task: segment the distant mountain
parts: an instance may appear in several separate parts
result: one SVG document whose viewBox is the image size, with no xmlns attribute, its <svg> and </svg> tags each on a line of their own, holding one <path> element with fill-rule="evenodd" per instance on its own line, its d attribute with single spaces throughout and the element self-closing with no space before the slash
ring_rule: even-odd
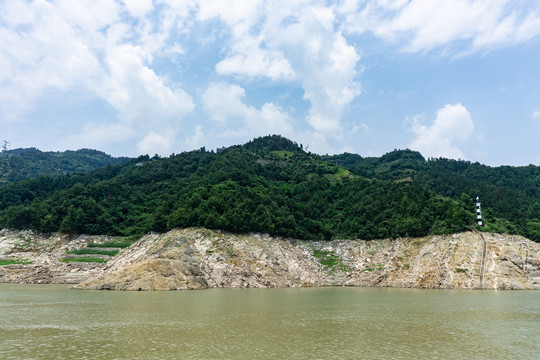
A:
<svg viewBox="0 0 540 360">
<path fill-rule="evenodd" d="M 129 158 L 115 158 L 100 151 L 95 150 L 85 149 L 75 151 L 55 152 L 44 152 L 34 148 L 6 150 L 0 153 L 0 186 L 4 184 L 41 176 L 50 176 L 63 175 L 81 172 L 88 172 L 103 166 L 120 164 Z"/>
<path fill-rule="evenodd" d="M 103 167 L 86 173 L 23 180 L 0 187 L 0 227 L 19 229 L 29 228 L 44 231 L 121 235 L 136 235 L 151 231 L 164 232 L 176 227 L 202 227 L 239 232 L 259 232 L 303 239 L 357 238 L 368 239 L 453 233 L 467 230 L 475 224 L 476 212 L 472 197 L 482 197 L 486 226 L 484 230 L 521 234 L 540 241 L 540 174 L 537 166 L 518 168 L 509 167 L 493 168 L 468 162 L 443 159 L 426 161 L 418 152 L 398 149 L 379 158 L 366 158 L 353 154 L 322 156 L 304 151 L 303 146 L 277 135 L 256 138 L 245 144 L 209 151 L 203 148 L 165 158 L 144 156 L 113 166 Z"/>
</svg>

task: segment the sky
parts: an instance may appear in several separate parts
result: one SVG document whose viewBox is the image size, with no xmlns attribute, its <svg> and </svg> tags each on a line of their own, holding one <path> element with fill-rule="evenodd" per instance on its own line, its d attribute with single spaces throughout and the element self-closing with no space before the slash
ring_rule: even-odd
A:
<svg viewBox="0 0 540 360">
<path fill-rule="evenodd" d="M 323 1 L 309 0 L 196 0 L 0 0 L 0 138 L 10 149 L 33 147 L 49 152 L 93 148 L 115 156 L 168 155 L 204 147 L 208 150 L 243 143 L 260 136 L 277 133 L 305 146 L 309 151 L 321 154 L 353 153 L 376 157 L 393 150 L 407 148 L 421 152 L 423 156 L 461 159 L 493 166 L 540 164 L 540 0 L 363 0 Z"/>
</svg>

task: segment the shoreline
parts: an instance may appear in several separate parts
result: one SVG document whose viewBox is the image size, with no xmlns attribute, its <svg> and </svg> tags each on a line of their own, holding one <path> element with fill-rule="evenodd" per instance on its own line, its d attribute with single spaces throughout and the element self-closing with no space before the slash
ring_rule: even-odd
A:
<svg viewBox="0 0 540 360">
<path fill-rule="evenodd" d="M 520 236 L 483 233 L 486 243 L 485 266 L 482 270 L 482 239 L 473 232 L 418 238 L 405 238 L 365 241 L 361 240 L 303 241 L 271 237 L 265 234 L 253 234 L 241 235 L 205 229 L 176 229 L 163 234 L 149 233 L 128 248 L 102 251 L 119 251 L 114 255 L 91 255 L 108 262 L 66 262 L 66 256 L 71 261 L 78 257 L 85 261 L 91 256 L 71 254 L 86 248 L 90 244 L 110 243 L 116 238 L 105 236 L 70 236 L 58 233 L 46 235 L 28 231 L 0 230 L 0 260 L 18 259 L 20 263 L 0 266 L 0 283 L 70 284 L 79 289 L 124 290 L 178 290 L 220 288 L 267 288 L 343 286 L 436 289 L 514 289 L 540 289 L 540 245 Z M 484 287 L 480 282 L 484 270 Z"/>
</svg>

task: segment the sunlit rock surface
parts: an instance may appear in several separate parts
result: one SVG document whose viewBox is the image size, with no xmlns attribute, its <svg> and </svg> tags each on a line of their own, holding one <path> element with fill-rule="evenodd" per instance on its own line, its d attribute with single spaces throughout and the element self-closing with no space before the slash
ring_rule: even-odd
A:
<svg viewBox="0 0 540 360">
<path fill-rule="evenodd" d="M 112 241 L 108 237 L 86 236 L 69 237 L 57 234 L 45 236 L 29 232 L 18 232 L 3 230 L 0 234 L 0 259 L 16 258 L 29 260 L 33 263 L 0 266 L 0 282 L 47 283 L 73 283 L 80 289 L 135 290 L 170 290 L 230 287 L 259 287 L 367 286 L 451 289 L 540 289 L 540 245 L 520 236 L 483 233 L 486 244 L 485 260 L 483 260 L 484 242 L 479 233 L 471 232 L 450 235 L 368 241 L 356 240 L 337 240 L 329 242 L 314 242 L 277 238 L 262 234 L 239 235 L 204 229 L 181 229 L 162 234 L 148 234 L 104 264 L 82 263 L 64 263 L 59 260 L 67 250 L 81 248 L 92 242 Z"/>
</svg>

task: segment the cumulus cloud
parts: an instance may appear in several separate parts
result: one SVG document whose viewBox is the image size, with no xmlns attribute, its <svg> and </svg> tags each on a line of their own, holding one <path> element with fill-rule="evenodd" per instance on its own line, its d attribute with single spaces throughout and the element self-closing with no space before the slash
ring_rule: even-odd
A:
<svg viewBox="0 0 540 360">
<path fill-rule="evenodd" d="M 158 126 L 163 123 L 167 126 L 177 117 L 179 119 L 187 113 L 193 110 L 194 105 L 191 97 L 180 89 L 174 90 L 165 85 L 164 81 L 151 69 L 145 65 L 145 60 L 148 61 L 148 55 L 143 52 L 141 48 L 129 45 L 118 46 L 111 50 L 105 60 L 108 70 L 105 80 L 99 90 L 99 94 L 111 104 L 119 113 L 121 120 L 136 124 L 140 127 L 151 126 Z"/>
<path fill-rule="evenodd" d="M 54 133 L 64 137 L 56 142 L 65 146 L 104 147 L 122 141 L 132 148 L 123 154 L 142 152 L 166 154 L 182 141 L 181 147 L 201 145 L 211 135 L 206 122 L 211 121 L 224 137 L 254 136 L 276 133 L 303 139 L 322 151 L 332 151 L 329 144 L 339 147 L 354 134 L 365 134 L 368 127 L 363 123 L 347 132 L 341 119 L 349 106 L 361 93 L 359 78 L 360 49 L 354 47 L 360 33 L 369 33 L 404 46 L 409 51 L 447 50 L 456 47 L 461 52 L 482 51 L 523 42 L 540 35 L 540 6 L 524 1 L 452 0 L 345 0 L 333 3 L 315 0 L 234 0 L 230 1 L 196 0 L 177 1 L 173 0 L 0 1 L 0 124 L 14 127 L 8 134 L 20 132 L 16 124 L 25 121 L 38 123 L 37 114 L 45 102 L 52 122 L 57 115 L 65 125 L 67 116 L 53 107 L 69 99 L 81 99 L 81 109 L 90 109 L 96 102 L 103 111 L 84 116 L 84 120 L 73 118 L 73 125 Z M 428 147 L 427 135 L 440 125 L 425 126 L 418 124 L 414 128 L 419 146 Z M 252 88 L 257 88 L 258 95 L 271 93 L 273 97 L 253 105 Z M 448 153 L 457 153 L 458 139 L 444 137 Z M 282 93 L 295 94 L 286 99 L 277 94 L 276 89 Z M 210 121 L 196 112 L 205 109 Z M 70 102 L 68 106 L 71 110 L 79 106 Z"/>
<path fill-rule="evenodd" d="M 304 90 L 304 98 L 312 104 L 307 120 L 315 132 L 341 138 L 342 130 L 340 121 L 344 109 L 360 92 L 360 84 L 354 80 L 357 74 L 356 67 L 359 57 L 353 46 L 349 45 L 341 34 L 333 29 L 333 13 L 327 9 L 313 8 L 300 14 L 297 22 L 286 27 L 281 34 L 277 34 L 273 37 L 279 40 L 290 56 L 292 62 L 301 79 L 302 86 Z"/>
<path fill-rule="evenodd" d="M 84 124 L 80 133 L 68 135 L 58 140 L 57 145 L 62 149 L 95 148 L 102 148 L 108 144 L 122 142 L 134 137 L 136 135 L 135 131 L 132 127 L 119 123 L 109 124 L 91 123 Z"/>
<path fill-rule="evenodd" d="M 185 137 L 184 142 L 186 149 L 187 150 L 198 149 L 208 144 L 206 143 L 207 139 L 205 134 L 201 125 L 196 125 L 195 130 L 194 128 L 194 133 L 189 135 Z"/>
<path fill-rule="evenodd" d="M 409 145 L 409 149 L 420 151 L 424 156 L 431 157 L 457 158 L 465 159 L 463 152 L 457 146 L 466 142 L 473 133 L 474 129 L 474 125 L 470 114 L 464 106 L 459 103 L 454 105 L 447 104 L 437 112 L 437 116 L 431 125 L 422 125 L 420 115 L 412 119 L 412 123 L 409 129 L 417 136 Z"/>
<path fill-rule="evenodd" d="M 244 48 L 219 62 L 216 66 L 217 73 L 224 75 L 241 75 L 253 78 L 265 76 L 273 80 L 292 80 L 295 76 L 290 64 L 284 57 L 283 53 L 266 49 L 262 50 L 254 44 Z"/>
<path fill-rule="evenodd" d="M 153 7 L 152 0 L 123 0 L 123 3 L 126 8 L 130 14 L 136 17 L 143 17 L 149 12 L 153 9 Z"/>
<path fill-rule="evenodd" d="M 222 2 L 204 0 L 199 2 L 198 17 L 201 21 L 219 19 L 229 28 L 232 40 L 228 45 L 228 55 L 216 65 L 217 73 L 224 75 L 238 75 L 248 77 L 268 77 L 273 80 L 294 79 L 294 72 L 281 50 L 267 46 L 267 40 L 262 32 L 254 29 L 256 25 L 260 29 L 259 23 L 264 17 L 273 15 L 265 12 L 265 4 L 261 1 L 241 0 Z"/>
<path fill-rule="evenodd" d="M 171 20 L 171 12 L 167 12 L 157 21 L 147 16 L 153 9 L 152 1 L 83 0 L 79 1 L 58 0 L 53 2 L 38 1 L 32 2 L 4 2 L 0 7 L 0 18 L 6 26 L 0 26 L 0 98 L 0 108 L 3 114 L 1 121 L 13 121 L 23 118 L 39 99 L 54 94 L 60 97 L 71 92 L 82 94 L 90 100 L 97 99 L 110 105 L 116 111 L 116 118 L 84 125 L 80 134 L 73 134 L 57 142 L 64 145 L 76 140 L 78 146 L 93 146 L 129 137 L 140 140 L 137 151 L 161 152 L 166 150 L 165 142 L 157 140 L 159 134 L 175 134 L 183 117 L 194 109 L 192 98 L 176 83 L 174 87 L 167 84 L 167 79 L 157 74 L 152 68 L 152 61 L 166 46 L 166 40 L 180 16 L 187 16 L 186 12 L 177 11 L 176 20 Z M 163 140 L 172 141 L 168 136 L 161 135 Z M 122 129 L 122 135 L 118 134 L 118 129 Z M 112 132 L 116 137 L 107 136 Z"/>
<path fill-rule="evenodd" d="M 360 86 L 356 79 L 357 72 L 356 68 L 359 57 L 354 47 L 350 45 L 335 26 L 335 15 L 331 7 L 324 7 L 310 1 L 296 2 L 285 1 L 265 2 L 246 1 L 248 6 L 243 7 L 244 1 L 232 1 L 224 5 L 201 3 L 199 14 L 201 19 L 219 19 L 229 27 L 231 37 L 225 57 L 215 66 L 218 74 L 252 78 L 257 77 L 264 77 L 274 80 L 299 82 L 304 90 L 304 98 L 312 104 L 307 117 L 307 121 L 314 131 L 324 135 L 339 138 L 342 134 L 341 119 L 343 110 L 360 92 Z"/>
<path fill-rule="evenodd" d="M 513 0 L 476 0 L 422 0 L 368 1 L 349 0 L 344 2 L 338 11 L 345 17 L 344 30 L 353 33 L 371 32 L 379 37 L 404 44 L 404 51 L 424 51 L 442 47 L 445 52 L 447 48 L 459 47 L 451 53 L 465 53 L 488 50 L 505 46 L 510 46 L 532 39 L 540 34 L 540 7 L 530 2 L 517 2 Z M 511 5 L 513 11 L 507 11 Z"/>
<path fill-rule="evenodd" d="M 159 77 L 148 65 L 152 55 L 146 53 L 141 47 L 130 45 L 116 45 L 107 50 L 102 60 L 101 81 L 92 84 L 91 92 L 112 106 L 116 112 L 116 119 L 119 128 L 127 129 L 123 136 L 110 139 L 111 143 L 127 136 L 141 139 L 136 146 L 137 153 L 147 153 L 165 155 L 170 154 L 175 137 L 179 131 L 182 118 L 194 109 L 194 104 L 191 96 L 181 89 L 174 89 L 166 85 L 164 79 Z M 85 145 L 98 141 L 107 143 L 108 136 L 101 140 L 92 133 L 85 129 L 77 138 Z M 110 125 L 97 125 L 97 129 L 108 129 Z"/>
<path fill-rule="evenodd" d="M 245 90 L 237 85 L 230 85 L 223 83 L 212 83 L 203 95 L 203 99 L 204 105 L 212 120 L 224 125 L 231 119 L 243 119 L 250 111 L 249 107 L 248 107 L 242 103 L 242 99 L 245 95 Z"/>
<path fill-rule="evenodd" d="M 297 142 L 304 145 L 304 150 L 320 154 L 331 154 L 335 152 L 335 150 L 329 143 L 327 137 L 322 134 L 311 130 L 307 130 L 302 132 L 297 135 Z"/>
<path fill-rule="evenodd" d="M 203 95 L 204 106 L 211 118 L 218 124 L 227 128 L 222 132 L 222 136 L 245 137 L 249 136 L 252 137 L 270 134 L 281 134 L 284 136 L 292 136 L 294 133 L 290 115 L 272 103 L 265 103 L 259 110 L 252 106 L 247 105 L 242 101 L 245 97 L 245 90 L 237 85 L 222 83 L 212 83 Z"/>
<path fill-rule="evenodd" d="M 174 141 L 174 132 L 157 133 L 151 130 L 142 140 L 137 143 L 137 148 L 139 153 L 146 154 L 162 154 L 169 155 L 172 151 L 172 145 Z"/>
<path fill-rule="evenodd" d="M 36 98 L 53 89 L 66 92 L 77 84 L 88 85 L 88 80 L 98 72 L 99 62 L 94 52 L 90 49 L 84 36 L 79 36 L 71 21 L 80 20 L 80 32 L 99 28 L 103 23 L 99 20 L 92 20 L 84 16 L 84 13 L 77 8 L 67 10 L 70 5 L 61 3 L 54 5 L 47 2 L 24 3 L 18 2 L 4 2 L 0 10 L 1 18 L 10 26 L 0 27 L 0 63 L 4 66 L 0 66 L 0 105 L 9 118 L 18 118 L 21 112 L 30 109 Z M 73 13 L 74 18 L 67 18 L 63 16 L 67 12 Z M 105 19 L 110 20 L 115 17 L 104 15 Z M 102 2 L 103 7 L 107 8 L 108 3 Z"/>
</svg>

